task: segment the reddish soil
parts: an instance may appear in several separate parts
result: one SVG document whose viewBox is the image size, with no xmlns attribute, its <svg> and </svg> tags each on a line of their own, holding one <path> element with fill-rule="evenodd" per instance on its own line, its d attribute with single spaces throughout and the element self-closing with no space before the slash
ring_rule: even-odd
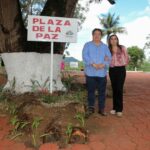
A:
<svg viewBox="0 0 150 150">
<path fill-rule="evenodd" d="M 124 114 L 122 118 L 117 118 L 119 117 L 109 115 L 106 117 L 101 117 L 96 113 L 90 118 L 86 121 L 86 125 L 90 131 L 89 135 L 90 135 L 88 143 L 84 145 L 80 144 L 68 145 L 68 147 L 62 150 L 150 150 L 150 101 L 150 73 L 139 73 L 131 72 L 127 73 L 127 77 L 125 86 L 124 105 Z M 9 124 L 9 119 L 6 115 L 1 113 L 0 116 L 0 150 L 33 150 L 33 148 L 27 148 L 23 143 L 17 142 L 13 140 L 8 139 L 7 136 L 11 127 Z M 39 150 L 58 150 L 59 148 L 57 144 L 52 143 L 48 143 L 40 146 Z M 110 98 L 108 98 L 106 106 L 108 107 L 106 109 L 108 112 L 111 108 L 112 103 Z"/>
</svg>

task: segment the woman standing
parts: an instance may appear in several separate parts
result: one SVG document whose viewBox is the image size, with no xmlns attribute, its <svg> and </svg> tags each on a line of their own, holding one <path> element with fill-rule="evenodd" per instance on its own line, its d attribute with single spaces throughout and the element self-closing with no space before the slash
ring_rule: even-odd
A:
<svg viewBox="0 0 150 150">
<path fill-rule="evenodd" d="M 112 58 L 109 70 L 109 74 L 111 82 L 113 94 L 113 108 L 110 112 L 110 113 L 115 115 L 115 114 L 119 117 L 120 117 L 124 114 L 122 112 L 123 110 L 123 88 L 126 76 L 126 70 L 125 66 L 128 64 L 129 60 L 129 59 L 126 48 L 123 46 L 119 44 L 119 40 L 117 36 L 118 35 L 113 34 L 109 36 L 108 41 L 109 48 L 111 52 L 112 56 Z"/>
</svg>

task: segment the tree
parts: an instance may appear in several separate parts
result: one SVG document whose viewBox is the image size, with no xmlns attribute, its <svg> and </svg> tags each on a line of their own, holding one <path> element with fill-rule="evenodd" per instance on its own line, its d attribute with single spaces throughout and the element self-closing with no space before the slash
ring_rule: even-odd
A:
<svg viewBox="0 0 150 150">
<path fill-rule="evenodd" d="M 25 38 L 24 33 L 25 32 L 23 23 L 20 9 L 19 2 L 18 0 L 0 0 L 0 52 L 18 52 L 23 50 L 24 42 Z"/>
<path fill-rule="evenodd" d="M 150 49 L 150 33 L 146 38 L 147 42 L 145 44 L 144 49 Z"/>
<path fill-rule="evenodd" d="M 106 34 L 108 40 L 109 35 L 112 33 L 126 33 L 126 31 L 124 27 L 120 27 L 119 24 L 120 24 L 119 20 L 120 20 L 119 16 L 115 17 L 115 13 L 113 14 L 109 13 L 106 15 L 102 15 L 102 18 L 98 18 L 100 19 L 100 23 L 103 27 L 103 31 L 104 37 Z"/>
<path fill-rule="evenodd" d="M 24 24 L 22 18 L 21 10 L 19 2 L 19 0 L 4 0 L 0 0 L 0 48 L 0 53 L 5 52 L 26 51 L 45 52 L 43 53 L 49 52 L 49 42 L 45 43 L 39 42 L 27 42 L 26 39 L 26 34 L 27 32 L 24 26 Z M 47 0 L 41 13 L 41 15 L 48 16 L 73 17 L 74 15 L 78 0 Z M 63 53 L 64 49 L 65 49 L 65 45 L 61 43 L 58 43 L 54 45 L 54 52 L 59 53 Z M 33 6 L 32 8 L 33 2 L 36 0 L 20 0 L 26 2 L 30 1 L 32 3 L 30 7 L 27 7 L 27 10 L 30 10 L 31 7 L 33 12 Z M 108 0 L 111 4 L 115 4 L 115 0 Z"/>
<path fill-rule="evenodd" d="M 25 26 L 27 26 L 27 21 L 28 15 L 40 15 L 40 14 L 42 11 L 47 0 L 19 0 L 22 14 L 22 18 Z"/>
<path fill-rule="evenodd" d="M 130 47 L 126 50 L 128 50 L 129 57 L 130 55 L 130 60 L 129 67 L 130 69 L 134 69 L 140 67 L 142 64 L 144 60 L 145 56 L 144 55 L 144 51 L 138 47 L 137 46 L 134 46 Z"/>
</svg>

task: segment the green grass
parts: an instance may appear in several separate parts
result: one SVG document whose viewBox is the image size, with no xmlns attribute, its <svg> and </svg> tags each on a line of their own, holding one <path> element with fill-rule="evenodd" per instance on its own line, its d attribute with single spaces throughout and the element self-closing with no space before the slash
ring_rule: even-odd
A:
<svg viewBox="0 0 150 150">
<path fill-rule="evenodd" d="M 41 98 L 42 101 L 49 104 L 63 102 L 69 101 L 68 102 L 70 101 L 83 103 L 85 100 L 86 96 L 86 92 L 84 91 L 73 91 L 71 92 L 65 92 L 58 95 L 59 94 L 46 95 L 42 95 Z"/>
<path fill-rule="evenodd" d="M 137 72 L 138 71 L 150 72 L 150 62 L 146 61 L 144 61 L 142 65 L 141 63 L 141 66 L 137 68 Z M 129 65 L 127 68 L 127 70 L 132 71 L 136 70 L 133 68 L 131 68 L 133 67 Z"/>
</svg>

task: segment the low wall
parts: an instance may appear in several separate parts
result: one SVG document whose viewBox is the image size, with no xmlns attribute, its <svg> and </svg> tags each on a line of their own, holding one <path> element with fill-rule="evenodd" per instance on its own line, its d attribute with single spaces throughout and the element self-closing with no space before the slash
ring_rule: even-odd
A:
<svg viewBox="0 0 150 150">
<path fill-rule="evenodd" d="M 49 54 L 43 54 L 31 52 L 29 53 L 20 52 L 18 53 L 5 53 L 1 54 L 3 60 L 5 65 L 5 67 L 7 74 L 8 79 L 6 84 L 4 88 L 6 89 L 10 89 L 14 88 L 15 93 L 19 93 L 32 92 L 34 88 L 34 90 L 38 90 L 42 88 L 47 88 L 49 91 L 50 83 L 50 73 L 51 67 L 50 66 L 51 55 Z M 60 64 L 62 60 L 62 55 L 54 54 L 53 77 L 53 91 L 60 90 L 64 90 L 64 87 L 61 81 L 60 68 Z M 15 87 L 14 85 L 15 83 Z"/>
</svg>

